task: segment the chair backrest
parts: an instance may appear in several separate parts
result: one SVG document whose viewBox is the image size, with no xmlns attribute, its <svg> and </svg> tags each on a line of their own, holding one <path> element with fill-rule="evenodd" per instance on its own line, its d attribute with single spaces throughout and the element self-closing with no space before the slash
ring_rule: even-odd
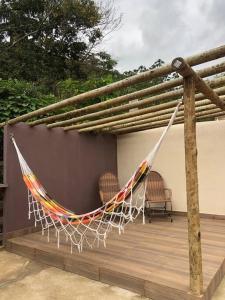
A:
<svg viewBox="0 0 225 300">
<path fill-rule="evenodd" d="M 164 182 L 162 177 L 159 173 L 155 171 L 151 171 L 147 177 L 146 180 L 147 180 L 146 184 L 146 200 L 148 201 L 157 202 L 161 202 L 165 201 L 165 189 Z"/>
<path fill-rule="evenodd" d="M 103 203 L 104 204 L 110 200 L 118 193 L 120 189 L 118 180 L 116 176 L 112 173 L 108 172 L 104 174 L 99 178 L 99 191 L 101 200 Z"/>
</svg>

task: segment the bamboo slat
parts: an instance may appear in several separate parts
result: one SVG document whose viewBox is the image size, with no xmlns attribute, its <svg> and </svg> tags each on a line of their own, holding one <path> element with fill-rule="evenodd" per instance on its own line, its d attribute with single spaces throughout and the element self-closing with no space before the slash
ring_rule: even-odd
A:
<svg viewBox="0 0 225 300">
<path fill-rule="evenodd" d="M 87 132 L 93 130 L 101 130 L 99 129 L 110 130 L 112 127 L 117 126 L 127 126 L 126 124 L 131 122 L 136 123 L 145 119 L 149 119 L 157 117 L 162 117 L 166 114 L 172 114 L 177 103 L 177 101 L 172 101 L 173 107 L 157 111 L 139 115 L 134 117 L 124 119 L 116 121 L 105 123 L 91 127 L 84 128 L 82 129 L 78 129 L 79 132 Z M 195 102 L 196 107 L 210 105 L 214 106 L 213 105 L 210 100 L 205 99 L 203 100 L 198 100 L 203 98 L 205 96 L 197 95 L 196 98 L 196 104 Z M 216 89 L 218 94 L 220 95 L 224 95 L 225 93 L 225 87 L 217 89 Z M 183 110 L 183 106 L 181 106 L 179 110 Z M 220 99 L 225 100 L 223 96 Z"/>
<path fill-rule="evenodd" d="M 88 92 L 66 99 L 59 102 L 37 110 L 12 119 L 7 122 L 1 123 L 0 127 L 4 126 L 6 123 L 10 124 L 14 124 L 19 122 L 24 121 L 37 116 L 43 115 L 51 111 L 54 111 L 60 109 L 78 102 L 85 101 L 95 97 L 105 95 L 117 90 L 142 82 L 149 80 L 153 78 L 166 75 L 172 72 L 172 67 L 169 63 L 159 68 L 147 71 L 142 73 L 122 80 L 111 84 Z M 225 56 L 225 45 L 212 49 L 190 57 L 186 58 L 187 63 L 192 66 L 220 58 Z"/>
<path fill-rule="evenodd" d="M 183 84 L 183 77 L 175 79 L 165 82 L 161 83 L 157 85 L 128 94 L 124 95 L 95 104 L 90 105 L 82 108 L 73 110 L 65 113 L 59 114 L 52 116 L 43 118 L 29 123 L 32 126 L 44 123 L 46 124 L 54 122 L 58 120 L 63 120 L 72 117 L 78 116 L 96 111 L 101 111 L 102 116 L 105 114 L 104 109 L 109 108 L 107 107 L 118 105 L 128 101 L 139 99 L 143 97 L 158 93 L 178 86 Z M 225 62 L 212 66 L 203 69 L 197 72 L 198 75 L 204 78 L 205 77 L 214 75 L 225 71 Z"/>
<path fill-rule="evenodd" d="M 125 119 L 127 118 L 145 114 L 146 113 L 152 112 L 173 107 L 176 105 L 177 101 L 170 101 L 163 104 L 148 107 L 129 112 L 127 112 L 113 116 L 100 119 L 75 125 L 66 126 L 64 129 L 67 130 L 79 129 L 87 127 L 92 130 L 95 125 L 105 124 L 109 122 Z M 176 98 L 183 95 L 183 88 L 175 91 L 169 92 L 153 97 L 148 98 L 143 100 L 140 100 L 139 103 L 135 103 L 136 107 L 139 105 L 139 107 L 144 106 L 143 103 L 147 106 L 148 105 L 154 103 L 157 98 L 158 102 L 160 98 L 162 100 Z M 209 82 L 210 86 L 214 87 L 225 83 L 225 77 L 221 77 L 216 79 Z M 80 122 L 83 117 L 80 117 L 69 120 L 71 121 L 72 124 L 76 122 Z M 63 121 L 65 122 L 58 122 L 56 126 L 64 126 L 71 123 Z M 201 94 L 196 98 L 199 100 L 205 97 Z M 133 109 L 134 105 L 127 106 L 125 106 Z M 98 112 L 94 113 L 95 117 L 98 117 Z M 52 128 L 52 125 L 48 125 L 49 128 Z M 115 112 L 114 107 L 111 111 Z M 165 98 L 162 96 L 164 94 Z M 102 126 L 105 127 L 107 126 Z"/>
<path fill-rule="evenodd" d="M 126 123 L 132 121 L 136 120 L 140 120 L 146 117 L 154 117 L 163 115 L 169 111 L 171 112 L 177 104 L 177 100 L 173 101 L 172 101 L 162 104 L 148 108 L 140 109 L 140 110 L 124 114 L 123 115 L 110 117 L 100 122 L 101 120 L 91 122 L 91 126 L 90 127 L 80 126 L 78 126 L 82 128 L 75 128 L 80 132 L 85 132 L 94 131 L 109 127 L 110 126 L 114 126 Z M 200 94 L 196 94 L 196 106 L 206 105 L 211 103 L 210 100 L 204 99 L 204 95 Z M 224 95 L 225 93 L 225 87 L 221 89 L 221 94 Z M 70 129 L 72 127 L 68 127 L 70 131 Z M 66 130 L 67 127 L 63 128 Z"/>
<path fill-rule="evenodd" d="M 132 126 L 147 124 L 147 123 L 151 124 L 151 122 L 158 121 L 163 121 L 161 120 L 169 121 L 170 118 L 173 111 L 172 109 L 172 112 L 164 115 L 161 115 L 157 117 L 145 118 L 138 121 L 132 122 L 127 122 L 120 125 L 108 127 L 103 130 L 105 132 L 115 130 Z M 221 111 L 213 104 L 207 104 L 209 105 L 200 106 L 196 108 L 196 112 L 209 111 L 207 110 L 216 109 L 215 112 Z M 181 117 L 184 116 L 184 112 L 182 106 L 177 114 L 177 117 Z M 225 96 L 224 99 L 225 101 Z"/>
<path fill-rule="evenodd" d="M 111 130 L 110 133 L 117 134 L 125 134 L 152 129 L 159 128 L 166 126 L 168 124 L 168 120 L 164 120 L 162 121 L 152 122 L 151 124 L 147 123 L 142 125 L 137 125 L 126 128 L 123 128 L 115 130 Z M 225 112 L 220 110 L 219 108 L 214 108 L 214 109 L 207 111 L 200 112 L 196 113 L 196 119 L 200 121 L 200 120 L 204 120 L 207 118 L 212 118 L 216 117 L 225 116 Z M 177 117 L 174 123 L 175 124 L 180 124 L 184 122 L 184 118 L 182 117 Z"/>
<path fill-rule="evenodd" d="M 96 112 L 86 115 L 74 118 L 67 120 L 54 123 L 47 125 L 48 128 L 52 128 L 61 126 L 63 127 L 68 126 L 75 123 L 88 120 L 94 118 L 98 118 L 102 116 L 110 115 L 125 112 L 131 109 L 138 108 L 151 105 L 158 101 L 162 101 L 174 99 L 183 95 L 183 88 L 181 88 L 176 90 L 167 92 L 154 96 L 137 101 L 133 103 L 130 103 L 107 109 L 103 111 L 100 111 Z M 210 86 L 215 87 L 215 86 L 219 86 L 225 84 L 225 76 L 209 81 Z M 87 123 L 89 122 L 77 125 L 73 125 L 76 126 L 71 128 L 73 129 L 77 129 L 85 127 L 92 125 Z M 102 123 L 103 118 L 98 121 Z"/>
</svg>

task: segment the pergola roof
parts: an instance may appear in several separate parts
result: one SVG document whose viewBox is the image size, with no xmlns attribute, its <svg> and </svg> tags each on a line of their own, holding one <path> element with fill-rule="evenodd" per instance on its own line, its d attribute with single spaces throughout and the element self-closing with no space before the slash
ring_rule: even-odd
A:
<svg viewBox="0 0 225 300">
<path fill-rule="evenodd" d="M 2 123 L 0 125 L 2 127 L 7 124 L 12 125 L 22 121 L 27 121 L 30 126 L 36 126 L 44 123 L 48 128 L 59 127 L 63 127 L 65 131 L 74 130 L 81 132 L 107 132 L 117 134 L 121 134 L 154 128 L 161 127 L 167 124 L 170 117 L 178 101 L 183 98 L 183 76 L 194 76 L 196 84 L 196 94 L 195 98 L 196 114 L 197 120 L 203 120 L 207 118 L 212 118 L 225 115 L 225 76 L 221 76 L 225 69 L 225 61 L 206 67 L 196 72 L 190 67 L 225 57 L 225 46 L 221 46 L 184 59 L 178 57 L 170 64 L 138 74 L 111 84 L 58 102 Z M 69 107 L 72 105 L 102 96 L 135 85 L 142 82 L 147 82 L 151 79 L 168 75 L 175 71 L 180 74 L 182 77 L 174 79 L 127 94 L 123 94 L 115 98 L 76 109 L 72 108 L 68 111 L 63 113 L 59 113 L 59 109 Z M 174 123 L 183 123 L 184 117 L 184 111 L 182 105 Z M 217 75 L 203 82 L 202 78 Z M 45 116 L 50 112 L 55 114 L 51 116 Z M 32 121 L 34 117 L 38 119 Z M 161 104 L 156 104 L 160 102 L 164 102 Z"/>
</svg>

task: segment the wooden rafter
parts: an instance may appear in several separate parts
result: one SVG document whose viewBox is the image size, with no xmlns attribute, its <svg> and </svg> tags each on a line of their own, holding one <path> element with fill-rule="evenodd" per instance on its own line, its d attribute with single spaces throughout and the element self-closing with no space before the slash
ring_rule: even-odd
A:
<svg viewBox="0 0 225 300">
<path fill-rule="evenodd" d="M 94 119 L 104 117 L 105 117 L 107 121 L 107 115 L 122 113 L 130 110 L 131 109 L 142 107 L 146 107 L 155 103 L 162 101 L 174 99 L 183 95 L 183 88 L 175 90 L 166 92 L 158 95 L 143 99 L 139 100 L 135 102 L 122 105 L 106 109 L 107 110 L 94 112 L 90 114 L 77 117 L 67 120 L 54 123 L 47 125 L 48 128 L 60 127 L 64 127 L 66 126 L 65 130 L 71 130 L 91 126 L 95 121 L 93 123 L 89 122 L 90 119 Z M 220 85 L 225 84 L 225 76 L 212 80 L 209 84 L 213 87 Z M 82 121 L 88 121 L 79 125 L 73 125 Z M 102 123 L 103 118 L 98 121 Z"/>
<path fill-rule="evenodd" d="M 127 78 L 111 84 L 88 92 L 60 101 L 57 103 L 49 105 L 48 106 L 15 118 L 8 121 L 0 124 L 0 128 L 6 124 L 15 124 L 22 121 L 26 121 L 34 117 L 44 115 L 50 112 L 57 112 L 58 109 L 64 108 L 73 104 L 80 102 L 86 101 L 93 98 L 104 95 L 109 94 L 114 91 L 120 90 L 129 86 L 150 80 L 157 77 L 164 76 L 170 74 L 173 70 L 171 64 L 168 64 L 153 70 L 149 70 L 140 74 Z M 225 44 L 223 46 L 209 50 L 193 56 L 186 58 L 186 62 L 191 66 L 197 65 L 203 63 L 217 59 L 225 56 Z"/>
<path fill-rule="evenodd" d="M 112 122 L 118 122 L 114 124 L 125 123 L 126 119 L 134 117 L 139 116 L 158 111 L 162 111 L 162 110 L 175 107 L 177 103 L 177 100 L 172 100 L 174 101 L 169 101 L 165 103 L 157 105 L 153 105 L 149 107 L 142 108 L 134 111 L 129 111 L 122 114 L 120 114 L 100 119 L 79 124 L 69 126 L 64 128 L 66 131 L 69 130 L 75 129 L 79 130 L 83 129 L 82 132 L 86 132 L 91 131 L 98 130 L 112 125 Z M 165 93 L 165 98 L 160 95 L 158 96 L 161 96 L 157 98 L 164 99 L 171 99 L 171 94 L 175 97 L 182 97 L 183 93 L 183 89 L 179 89 L 179 90 L 171 92 Z M 219 85 L 220 86 L 222 81 L 224 84 L 225 77 L 223 77 L 211 81 L 209 85 L 215 86 Z M 200 100 L 205 99 L 204 95 L 200 94 L 196 94 L 196 100 Z M 224 87 L 217 90 L 217 91 L 223 95 L 225 91 Z M 154 98 L 155 101 L 155 97 L 151 97 L 153 98 L 148 98 L 148 100 L 144 102 L 146 103 L 148 101 L 152 103 Z"/>
<path fill-rule="evenodd" d="M 211 100 L 211 102 L 223 110 L 225 110 L 225 106 L 224 102 L 221 101 L 219 97 L 216 93 L 190 66 L 183 58 L 179 57 L 174 59 L 172 63 L 173 69 L 179 73 L 179 74 L 185 78 L 189 76 L 192 76 L 195 82 L 195 86 L 197 90 L 205 95 L 205 97 Z"/>
<path fill-rule="evenodd" d="M 158 121 L 162 121 L 162 120 L 166 121 L 170 121 L 169 120 L 173 111 L 171 109 L 171 112 L 163 115 L 164 114 L 160 114 L 160 116 L 152 117 L 148 118 L 144 118 L 139 120 L 127 122 L 120 125 L 115 125 L 111 127 L 107 127 L 104 131 L 106 132 L 128 127 L 140 125 L 145 125 L 149 124 L 149 125 L 153 122 Z M 219 112 L 220 110 L 213 104 L 207 104 L 209 105 L 204 105 L 197 107 L 196 108 L 196 112 L 202 112 L 204 111 L 206 115 L 213 111 L 214 112 Z M 182 106 L 179 110 L 179 111 L 177 114 L 177 118 L 179 117 L 183 117 L 184 115 L 183 107 Z M 225 96 L 223 96 L 223 100 L 225 100 Z"/>
<path fill-rule="evenodd" d="M 147 130 L 166 126 L 168 124 L 169 118 L 164 120 L 152 122 L 147 122 L 143 124 L 136 125 L 118 129 L 111 129 L 110 132 L 114 134 L 124 134 Z M 221 116 L 225 116 L 225 112 L 215 107 L 215 108 L 209 110 L 203 111 L 198 111 L 196 114 L 196 120 L 200 121 L 209 118 L 213 118 Z M 179 124 L 184 122 L 184 116 L 178 116 L 175 121 L 174 124 Z"/>
<path fill-rule="evenodd" d="M 89 105 L 79 109 L 72 110 L 68 112 L 59 114 L 52 116 L 43 118 L 29 123 L 32 127 L 33 126 L 44 123 L 47 124 L 61 120 L 69 119 L 69 118 L 82 116 L 83 120 L 88 119 L 95 116 L 90 113 L 98 111 L 100 116 L 106 115 L 106 109 L 113 106 L 117 106 L 122 104 L 128 101 L 139 99 L 141 99 L 146 96 L 153 95 L 169 89 L 177 87 L 183 84 L 183 78 L 182 78 L 173 79 L 169 81 L 158 84 L 154 86 L 137 91 L 124 95 L 95 104 Z M 211 66 L 202 70 L 198 71 L 198 75 L 204 78 L 205 77 L 211 76 L 225 71 L 225 62 L 220 63 L 214 66 Z"/>
</svg>

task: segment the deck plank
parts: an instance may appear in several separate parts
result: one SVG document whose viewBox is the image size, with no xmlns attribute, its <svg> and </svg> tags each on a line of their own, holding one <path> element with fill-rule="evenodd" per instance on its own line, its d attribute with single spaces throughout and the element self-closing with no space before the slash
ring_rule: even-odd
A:
<svg viewBox="0 0 225 300">
<path fill-rule="evenodd" d="M 139 222 L 127 226 L 124 234 L 119 235 L 117 231 L 113 230 L 108 239 L 106 248 L 103 247 L 91 249 L 86 249 L 81 254 L 77 253 L 70 254 L 70 247 L 62 237 L 59 250 L 57 247 L 55 236 L 52 231 L 50 234 L 50 241 L 47 243 L 47 237 L 37 232 L 18 237 L 8 240 L 6 246 L 8 250 L 37 260 L 47 264 L 97 280 L 111 284 L 114 284 L 152 298 L 153 300 L 198 299 L 209 300 L 225 273 L 225 220 L 201 219 L 204 287 L 204 297 L 197 298 L 189 294 L 189 269 L 187 235 L 187 222 L 185 217 L 179 216 L 175 216 L 173 224 L 164 220 L 155 220 L 150 224 L 143 225 Z"/>
</svg>

